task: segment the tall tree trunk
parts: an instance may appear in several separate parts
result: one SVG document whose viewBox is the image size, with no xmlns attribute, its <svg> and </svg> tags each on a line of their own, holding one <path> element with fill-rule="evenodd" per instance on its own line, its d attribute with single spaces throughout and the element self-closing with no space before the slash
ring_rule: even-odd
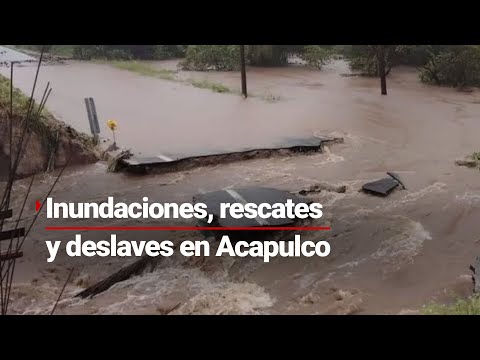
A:
<svg viewBox="0 0 480 360">
<path fill-rule="evenodd" d="M 247 98 L 248 94 L 247 93 L 247 87 L 246 70 L 245 51 L 245 45 L 240 45 L 241 68 L 241 75 L 242 89 L 242 93 L 245 98 Z"/>
<path fill-rule="evenodd" d="M 383 95 L 387 95 L 386 69 L 386 65 L 385 52 L 384 45 L 378 45 L 377 48 L 377 57 L 379 74 L 381 81 L 381 94 Z"/>
</svg>

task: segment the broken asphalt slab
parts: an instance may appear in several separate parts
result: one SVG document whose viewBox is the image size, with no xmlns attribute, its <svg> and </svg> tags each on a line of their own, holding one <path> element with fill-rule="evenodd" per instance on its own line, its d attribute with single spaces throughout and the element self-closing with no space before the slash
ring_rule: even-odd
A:
<svg viewBox="0 0 480 360">
<path fill-rule="evenodd" d="M 393 190 L 399 186 L 406 190 L 406 188 L 400 178 L 397 173 L 391 172 L 387 172 L 388 178 L 385 178 L 364 184 L 362 187 L 362 190 L 367 193 L 374 195 L 385 196 L 389 195 Z"/>
<path fill-rule="evenodd" d="M 274 146 L 262 148 L 247 148 L 236 151 L 206 151 L 195 153 L 175 154 L 164 151 L 160 152 L 153 156 L 139 156 L 135 155 L 120 160 L 121 169 L 129 172 L 140 173 L 145 173 L 155 169 L 163 171 L 172 170 L 181 170 L 200 166 L 246 160 L 254 158 L 265 158 L 276 155 L 302 154 L 322 152 L 325 145 L 344 142 L 343 138 L 327 137 L 311 137 L 309 138 L 301 138 L 285 139 Z"/>
</svg>

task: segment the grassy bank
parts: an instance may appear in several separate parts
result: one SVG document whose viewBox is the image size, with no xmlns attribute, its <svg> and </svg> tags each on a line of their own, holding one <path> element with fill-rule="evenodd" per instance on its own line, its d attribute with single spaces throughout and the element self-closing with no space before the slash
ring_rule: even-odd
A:
<svg viewBox="0 0 480 360">
<path fill-rule="evenodd" d="M 41 139 L 41 140 L 48 149 L 54 149 L 56 144 L 56 135 L 51 130 L 52 121 L 54 121 L 53 117 L 45 107 L 37 120 L 35 115 L 39 109 L 38 104 L 34 104 L 32 115 L 30 118 L 29 129 L 38 135 Z M 10 108 L 10 80 L 1 75 L 0 76 L 0 121 L 6 121 Z M 24 119 L 27 113 L 29 105 L 29 98 L 18 89 L 14 89 L 13 96 L 13 118 L 17 121 Z"/>
<path fill-rule="evenodd" d="M 20 178 L 47 171 L 47 172 L 64 165 L 68 162 L 72 165 L 88 164 L 95 162 L 99 159 L 99 153 L 91 137 L 86 134 L 80 133 L 66 124 L 58 120 L 45 108 L 37 119 L 38 104 L 35 104 L 28 125 L 28 137 L 23 146 L 23 156 L 16 174 Z M 22 133 L 25 120 L 29 105 L 29 98 L 18 90 L 14 88 L 13 105 L 13 133 L 14 149 L 18 149 L 18 142 Z M 9 127 L 8 123 L 10 108 L 10 80 L 0 75 L 0 138 L 9 141 Z M 0 148 L 0 174 L 7 174 L 5 159 L 9 159 L 9 151 L 6 147 Z"/>
<path fill-rule="evenodd" d="M 214 92 L 219 93 L 231 93 L 232 91 L 227 87 L 221 84 L 215 83 L 210 82 L 206 80 L 198 80 L 190 79 L 189 82 L 190 83 L 195 87 L 203 89 L 208 89 Z"/>
<path fill-rule="evenodd" d="M 157 69 L 146 63 L 141 62 L 137 61 L 98 61 L 101 63 L 105 63 L 110 64 L 119 69 L 125 70 L 137 73 L 144 76 L 149 76 L 171 81 L 176 81 L 175 74 L 174 72 L 166 69 Z"/>
<path fill-rule="evenodd" d="M 177 77 L 175 72 L 170 70 L 156 68 L 147 63 L 138 61 L 96 61 L 99 63 L 108 64 L 120 69 L 130 71 L 138 74 L 144 76 L 159 78 L 164 80 L 187 83 L 195 87 L 203 89 L 207 89 L 217 93 L 232 93 L 233 91 L 227 87 L 221 84 L 210 82 L 207 80 L 198 80 L 194 79 L 182 80 Z"/>
<path fill-rule="evenodd" d="M 24 95 L 20 90 L 14 88 L 13 97 L 13 112 L 14 116 L 25 116 L 28 107 L 29 98 Z M 0 76 L 0 113 L 2 113 L 10 110 L 10 80 L 1 75 Z M 45 109 L 43 114 L 47 113 Z"/>
<path fill-rule="evenodd" d="M 96 63 L 109 65 L 119 69 L 136 73 L 140 75 L 181 83 L 188 84 L 201 89 L 206 89 L 216 93 L 227 94 L 242 94 L 239 90 L 232 89 L 220 83 L 212 82 L 206 79 L 193 79 L 195 78 L 182 79 L 177 76 L 177 72 L 170 70 L 155 67 L 147 62 L 131 60 L 95 60 Z M 262 95 L 249 93 L 249 98 L 258 98 L 266 102 L 275 103 L 281 101 L 282 97 L 267 93 Z"/>
<path fill-rule="evenodd" d="M 421 313 L 425 315 L 480 315 L 480 296 L 473 296 L 467 299 L 461 299 L 457 300 L 454 304 L 449 305 L 429 304 L 423 309 Z"/>
</svg>

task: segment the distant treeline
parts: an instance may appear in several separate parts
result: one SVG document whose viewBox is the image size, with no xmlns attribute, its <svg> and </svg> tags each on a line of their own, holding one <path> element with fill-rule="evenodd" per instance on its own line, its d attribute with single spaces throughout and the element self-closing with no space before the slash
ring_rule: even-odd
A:
<svg viewBox="0 0 480 360">
<path fill-rule="evenodd" d="M 474 86 L 480 86 L 480 45 L 384 45 L 385 49 L 387 68 L 387 73 L 396 66 L 401 65 L 406 65 L 418 67 L 420 79 L 424 82 L 440 85 L 459 87 Z M 378 71 L 376 53 L 371 45 L 355 45 L 344 48 L 344 56 L 349 60 L 351 68 L 369 76 L 376 76 Z"/>
<path fill-rule="evenodd" d="M 158 60 L 177 57 L 183 57 L 186 51 L 187 45 L 45 45 L 45 51 L 54 55 L 67 56 L 75 59 L 84 60 L 100 59 L 115 60 Z M 41 51 L 44 45 L 15 45 L 18 47 L 37 51 Z"/>
<path fill-rule="evenodd" d="M 383 45 L 387 74 L 395 67 L 399 65 L 413 66 L 418 68 L 421 81 L 438 85 L 459 87 L 480 86 L 480 45 Z M 377 45 L 252 45 L 247 47 L 247 60 L 250 65 L 257 66 L 280 66 L 285 65 L 290 57 L 295 56 L 301 59 L 309 66 L 320 69 L 330 60 L 341 56 L 348 61 L 351 69 L 367 76 L 378 76 Z M 238 68 L 239 49 L 238 45 L 193 45 L 187 46 L 183 63 L 184 69 L 201 70 L 234 70 Z"/>
<path fill-rule="evenodd" d="M 179 57 L 183 57 L 187 47 L 186 45 L 74 45 L 73 50 L 73 57 L 77 59 L 86 60 L 97 58 L 128 60 L 132 59 L 147 60 L 158 60 Z"/>
<path fill-rule="evenodd" d="M 238 70 L 240 53 L 239 45 L 48 45 L 46 50 L 54 54 L 67 56 L 82 60 L 100 59 L 115 60 L 159 60 L 173 58 L 183 58 L 181 65 L 183 69 L 202 71 L 212 70 L 223 71 Z M 382 45 L 385 50 L 386 69 L 388 74 L 394 66 L 403 65 L 414 66 L 418 68 L 420 78 L 423 82 L 442 85 L 462 87 L 467 86 L 480 86 L 480 45 Z M 367 76 L 378 76 L 376 45 L 246 45 L 246 61 L 252 66 L 282 66 L 287 64 L 289 58 L 293 56 L 301 59 L 309 66 L 319 69 L 330 60 L 339 56 L 345 58 L 353 70 Z M 23 47 L 39 51 L 43 45 L 20 45 Z"/>
</svg>

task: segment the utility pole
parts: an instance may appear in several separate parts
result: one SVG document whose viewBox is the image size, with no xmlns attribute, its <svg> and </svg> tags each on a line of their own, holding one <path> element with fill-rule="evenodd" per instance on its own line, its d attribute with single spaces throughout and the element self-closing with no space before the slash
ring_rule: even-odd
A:
<svg viewBox="0 0 480 360">
<path fill-rule="evenodd" d="M 245 53 L 245 45 L 240 45 L 241 69 L 242 95 L 246 98 L 248 97 L 247 90 L 246 68 Z"/>
<path fill-rule="evenodd" d="M 379 74 L 381 82 L 381 94 L 383 95 L 387 95 L 387 90 L 386 73 L 386 69 L 385 52 L 384 45 L 377 45 L 377 57 Z"/>
</svg>

